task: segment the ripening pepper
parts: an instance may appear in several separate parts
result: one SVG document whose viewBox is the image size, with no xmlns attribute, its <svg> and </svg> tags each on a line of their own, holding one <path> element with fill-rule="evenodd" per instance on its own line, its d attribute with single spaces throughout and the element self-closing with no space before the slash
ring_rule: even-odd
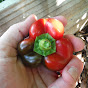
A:
<svg viewBox="0 0 88 88">
<path fill-rule="evenodd" d="M 46 67 L 51 70 L 56 71 L 62 70 L 67 64 L 71 59 L 73 54 L 73 46 L 71 42 L 71 41 L 66 38 L 63 37 L 64 31 L 64 27 L 62 23 L 58 20 L 53 18 L 47 18 L 45 19 L 40 19 L 33 23 L 29 29 L 29 37 L 28 42 L 31 42 L 26 44 L 29 45 L 25 47 L 27 48 L 22 48 L 23 46 L 19 48 L 18 47 L 18 52 L 20 52 L 22 57 L 23 57 L 24 61 L 26 58 L 27 62 L 28 65 L 28 60 L 30 65 L 29 66 L 31 65 L 30 56 L 31 54 L 30 53 L 31 49 L 33 54 L 34 53 L 33 55 L 37 55 L 39 57 L 39 61 L 37 57 L 37 59 L 32 58 L 34 59 L 32 60 L 36 60 L 35 61 L 32 65 L 33 68 L 35 64 L 38 63 L 37 66 L 43 61 Z M 30 48 L 28 48 L 31 43 L 32 49 Z M 23 41 L 27 42 L 26 41 L 25 38 Z M 19 46 L 22 45 L 20 42 Z M 26 54 L 27 56 L 25 59 Z M 22 50 L 23 49 L 25 50 Z"/>
</svg>

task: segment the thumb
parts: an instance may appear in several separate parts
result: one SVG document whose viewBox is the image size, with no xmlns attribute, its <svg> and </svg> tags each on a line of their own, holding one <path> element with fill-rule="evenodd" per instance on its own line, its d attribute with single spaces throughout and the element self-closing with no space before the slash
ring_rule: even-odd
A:
<svg viewBox="0 0 88 88">
<path fill-rule="evenodd" d="M 76 84 L 76 82 L 78 79 L 83 69 L 83 64 L 77 57 L 73 57 L 73 58 L 67 65 L 63 70 L 62 75 L 62 77 L 58 78 L 55 82 L 51 84 L 48 88 L 75 88 Z"/>
</svg>

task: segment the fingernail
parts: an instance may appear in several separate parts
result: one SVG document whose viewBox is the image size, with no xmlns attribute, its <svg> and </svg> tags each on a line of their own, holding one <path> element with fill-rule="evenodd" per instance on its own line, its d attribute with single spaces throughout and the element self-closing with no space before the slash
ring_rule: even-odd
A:
<svg viewBox="0 0 88 88">
<path fill-rule="evenodd" d="M 31 15 L 34 16 L 34 17 L 37 21 L 37 16 L 34 14 Z"/>
<path fill-rule="evenodd" d="M 72 77 L 76 82 L 78 75 L 78 73 L 77 68 L 73 67 L 71 67 L 68 71 Z"/>
</svg>

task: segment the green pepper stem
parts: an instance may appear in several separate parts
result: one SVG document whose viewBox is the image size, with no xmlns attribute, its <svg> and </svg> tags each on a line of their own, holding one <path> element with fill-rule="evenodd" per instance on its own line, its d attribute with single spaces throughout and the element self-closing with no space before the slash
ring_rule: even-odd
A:
<svg viewBox="0 0 88 88">
<path fill-rule="evenodd" d="M 36 37 L 34 45 L 34 47 L 33 51 L 43 56 L 46 56 L 56 52 L 56 46 L 55 39 L 54 39 L 47 33 L 41 35 L 37 37 Z"/>
<path fill-rule="evenodd" d="M 40 39 L 39 46 L 41 50 L 47 50 L 51 49 L 51 42 L 47 39 L 42 39 L 41 41 Z"/>
</svg>

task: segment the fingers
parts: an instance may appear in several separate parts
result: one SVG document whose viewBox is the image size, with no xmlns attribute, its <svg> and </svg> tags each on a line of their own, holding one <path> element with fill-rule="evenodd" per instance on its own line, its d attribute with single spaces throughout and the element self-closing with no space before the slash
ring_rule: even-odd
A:
<svg viewBox="0 0 88 88">
<path fill-rule="evenodd" d="M 15 48 L 17 47 L 18 42 L 20 42 L 24 37 L 28 35 L 29 27 L 30 29 L 31 24 L 37 20 L 36 16 L 34 15 L 29 16 L 24 22 L 22 22 L 18 23 L 10 27 L 1 37 L 0 41 Z M 58 17 L 53 17 L 59 20 L 63 23 L 64 26 L 66 26 L 67 22 L 65 18 L 62 16 L 56 16 Z"/>
<path fill-rule="evenodd" d="M 64 80 L 68 82 L 68 81 L 72 80 L 74 84 L 76 81 L 77 81 L 83 69 L 83 62 L 82 64 L 81 60 L 79 60 L 75 55 L 73 58 L 64 69 L 62 73 L 62 76 Z M 68 79 L 67 80 L 67 78 L 68 78 Z M 71 83 L 71 82 L 70 81 L 70 83 Z"/>
<path fill-rule="evenodd" d="M 62 77 L 58 79 L 52 84 L 47 88 L 75 88 L 76 84 L 76 82 L 78 79 L 83 69 L 83 64 L 77 57 L 73 57 L 73 58 L 67 65 L 64 69 L 62 73 Z"/>
<path fill-rule="evenodd" d="M 67 24 L 67 21 L 65 17 L 63 16 L 55 16 L 57 17 L 52 17 L 54 18 L 60 21 L 61 21 L 64 26 L 64 28 Z"/>
<path fill-rule="evenodd" d="M 72 42 L 74 49 L 75 52 L 80 51 L 83 49 L 85 44 L 84 43 L 81 39 L 76 37 L 73 35 L 65 35 L 63 36 L 67 38 Z M 65 27 L 67 23 L 67 21 L 65 17 L 61 16 L 55 16 L 57 17 L 52 17 L 62 22 L 64 26 Z"/>
<path fill-rule="evenodd" d="M 55 81 L 58 77 L 56 73 L 50 70 L 49 70 L 42 65 L 38 67 L 38 71 L 42 79 L 47 86 L 48 86 Z"/>
<path fill-rule="evenodd" d="M 1 36 L 0 41 L 8 45 L 12 46 L 16 48 L 17 47 L 17 43 L 21 41 L 24 37 L 28 35 L 28 32 L 30 27 L 32 23 L 36 21 L 36 16 L 34 15 L 30 15 L 25 21 L 18 23 L 12 26 Z"/>
<path fill-rule="evenodd" d="M 84 43 L 82 40 L 82 39 L 79 38 L 74 36 L 75 35 L 65 35 L 63 36 L 67 38 L 72 42 L 74 49 L 75 52 L 80 51 L 83 49 L 85 44 Z"/>
</svg>

